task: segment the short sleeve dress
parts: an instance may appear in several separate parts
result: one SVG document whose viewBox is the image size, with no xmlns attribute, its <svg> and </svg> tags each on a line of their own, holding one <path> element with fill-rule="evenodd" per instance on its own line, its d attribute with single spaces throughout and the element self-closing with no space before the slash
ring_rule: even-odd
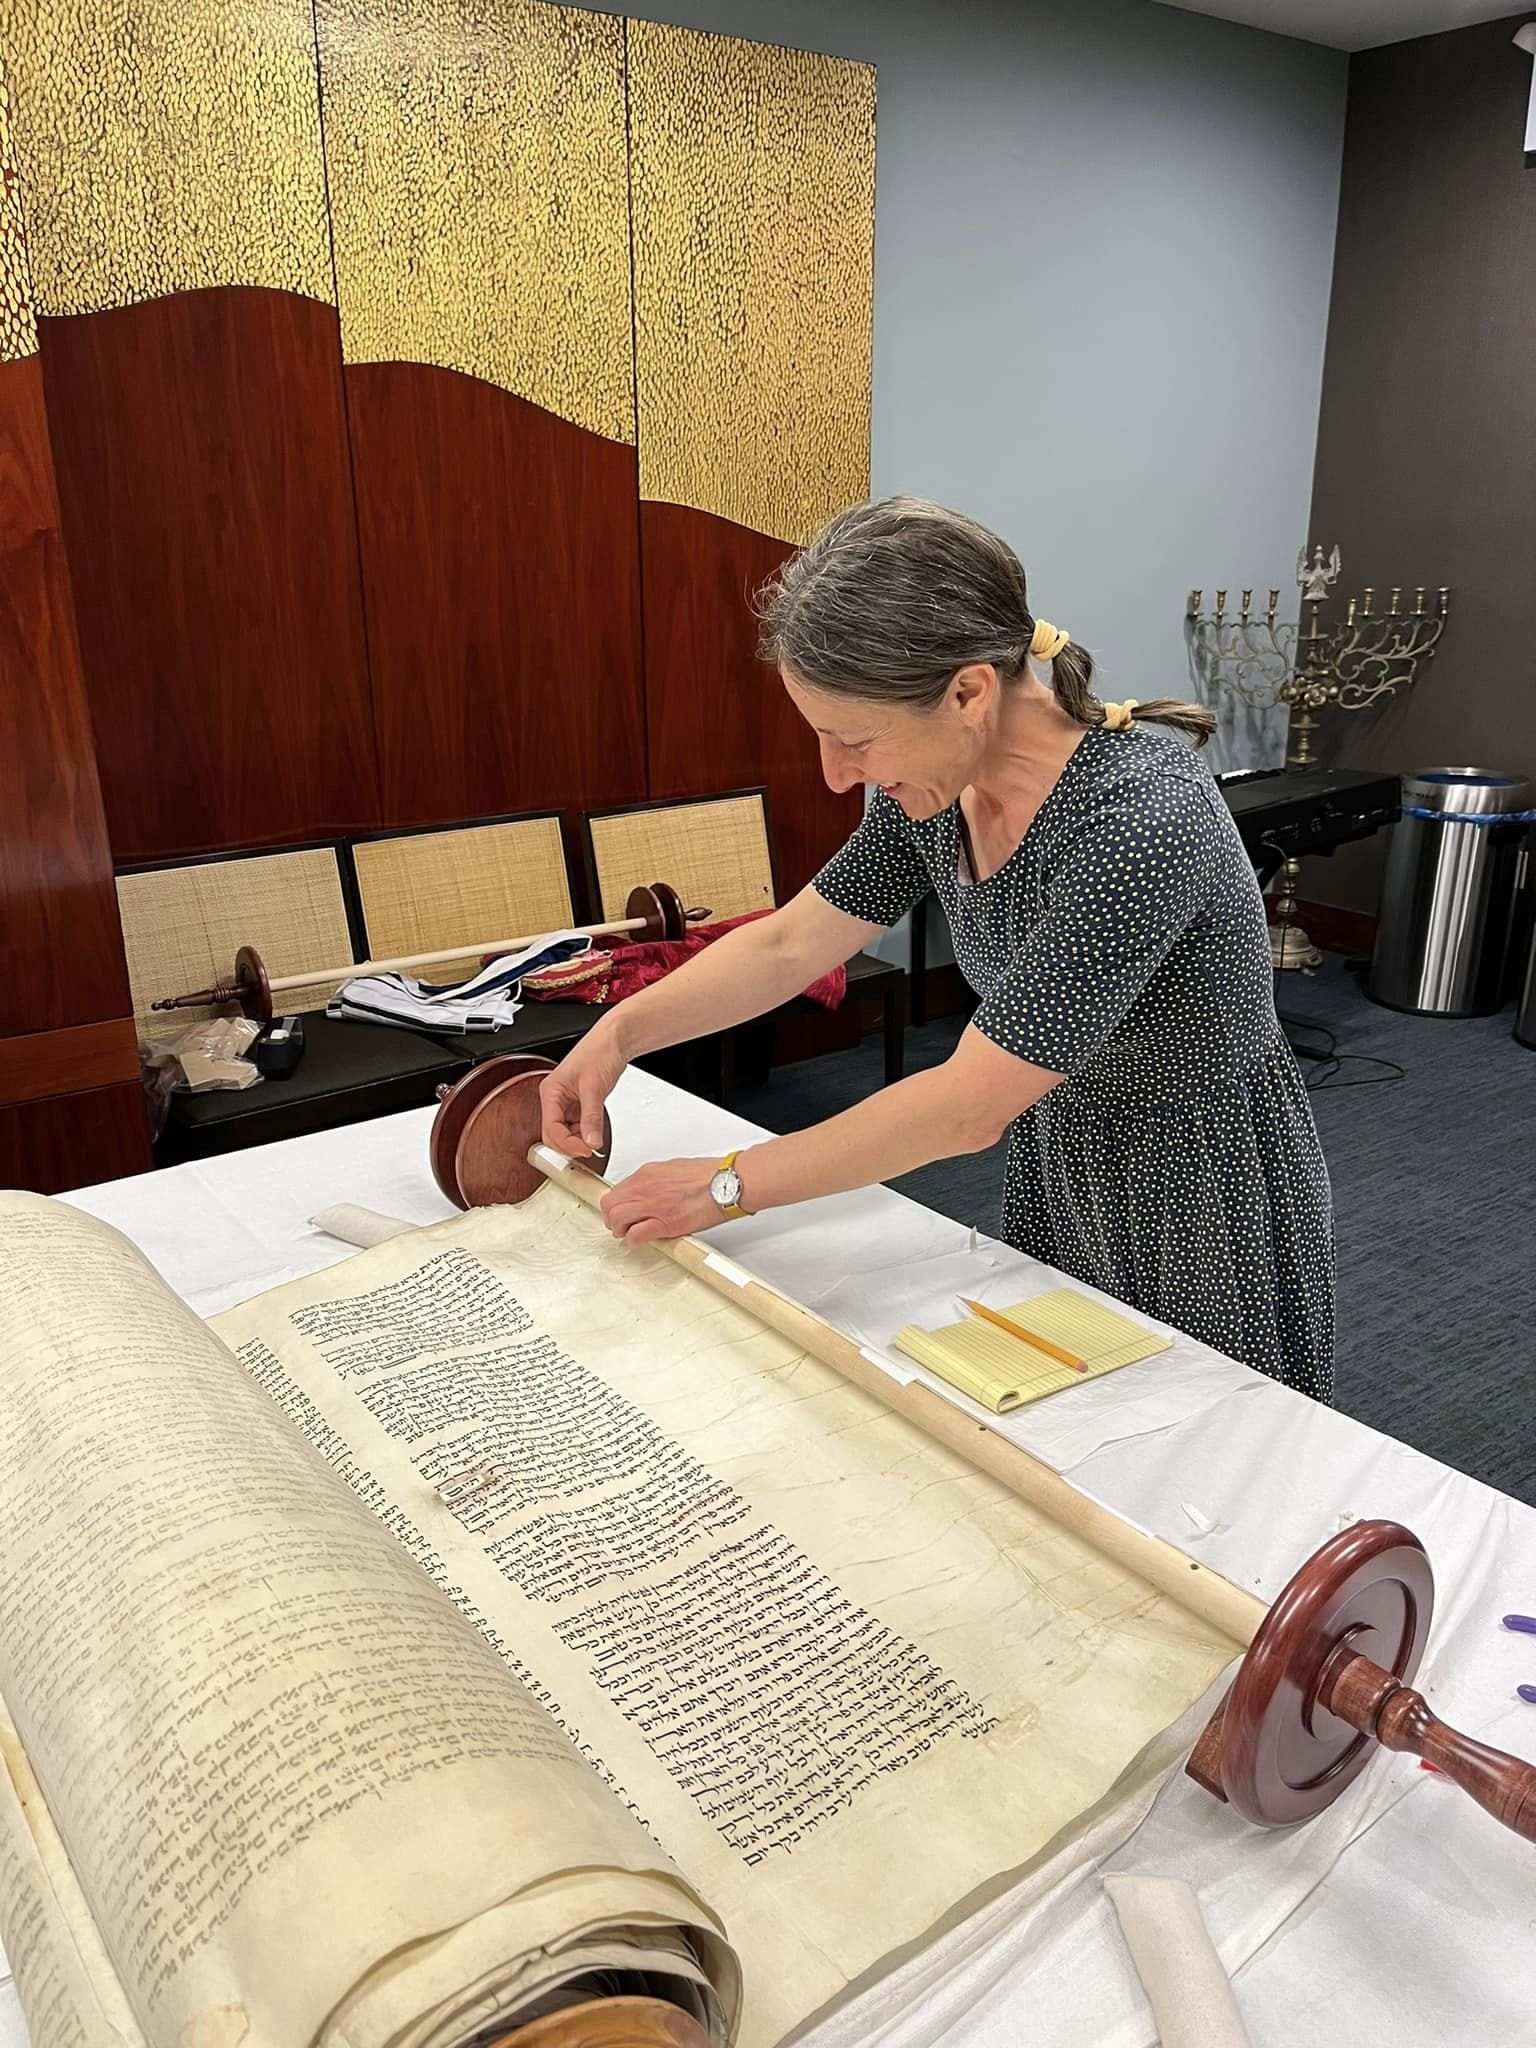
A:
<svg viewBox="0 0 1536 2048">
<path fill-rule="evenodd" d="M 958 964 L 980 1001 L 973 1024 L 1009 1053 L 1067 1077 L 1010 1127 L 1001 1232 L 1007 1242 L 1305 1393 L 1332 1399 L 1334 1265 L 1329 1181 L 1301 1075 L 1278 1024 L 1262 895 L 1228 810 L 1206 766 L 1176 734 L 1138 726 L 1124 732 L 1088 728 L 1019 845 L 994 875 L 973 883 L 964 862 L 957 806 L 915 822 L 883 791 L 874 792 L 863 823 L 814 880 L 823 899 L 862 921 L 892 925 L 931 887 L 947 914 Z"/>
</svg>

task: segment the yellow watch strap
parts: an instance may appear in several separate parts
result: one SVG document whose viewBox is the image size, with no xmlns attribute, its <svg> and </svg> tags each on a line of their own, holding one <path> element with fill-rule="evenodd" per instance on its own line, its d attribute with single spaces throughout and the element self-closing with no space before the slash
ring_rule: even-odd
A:
<svg viewBox="0 0 1536 2048">
<path fill-rule="evenodd" d="M 751 1213 L 735 1203 L 725 1206 L 723 1212 L 729 1220 L 741 1220 Z M 721 1161 L 718 1170 L 722 1172 L 731 1170 L 739 1154 L 740 1147 L 728 1153 Z"/>
</svg>

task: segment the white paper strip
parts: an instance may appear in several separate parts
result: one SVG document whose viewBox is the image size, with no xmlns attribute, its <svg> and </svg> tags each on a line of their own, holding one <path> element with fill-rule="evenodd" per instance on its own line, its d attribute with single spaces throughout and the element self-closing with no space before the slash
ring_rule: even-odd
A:
<svg viewBox="0 0 1536 2048">
<path fill-rule="evenodd" d="M 888 1355 L 871 1347 L 860 1345 L 860 1355 L 898 1383 L 904 1385 L 911 1383 L 917 1376 L 916 1372 Z"/>
<path fill-rule="evenodd" d="M 706 1253 L 705 1264 L 709 1269 L 736 1286 L 743 1288 L 751 1284 L 753 1276 L 733 1261 L 713 1249 Z"/>
<path fill-rule="evenodd" d="M 538 1143 L 530 1148 L 529 1157 L 545 1174 L 565 1174 L 574 1163 L 568 1158 L 542 1143 Z"/>
</svg>

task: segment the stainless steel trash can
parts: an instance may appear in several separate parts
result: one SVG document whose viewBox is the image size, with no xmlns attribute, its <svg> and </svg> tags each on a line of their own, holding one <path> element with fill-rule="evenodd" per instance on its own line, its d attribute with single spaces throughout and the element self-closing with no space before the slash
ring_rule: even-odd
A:
<svg viewBox="0 0 1536 2048">
<path fill-rule="evenodd" d="M 1473 768 L 1436 768 L 1403 779 L 1401 820 L 1393 827 L 1380 898 L 1377 935 L 1367 990 L 1374 1001 L 1413 1014 L 1455 1017 L 1489 1014 L 1501 1008 L 1508 992 L 1510 927 L 1532 792 L 1525 779 Z"/>
<path fill-rule="evenodd" d="M 1536 1051 L 1536 822 L 1529 827 L 1522 855 L 1524 871 L 1517 885 L 1523 889 L 1529 938 L 1525 948 L 1524 971 L 1516 989 L 1516 1011 L 1513 1034 L 1519 1044 Z"/>
</svg>

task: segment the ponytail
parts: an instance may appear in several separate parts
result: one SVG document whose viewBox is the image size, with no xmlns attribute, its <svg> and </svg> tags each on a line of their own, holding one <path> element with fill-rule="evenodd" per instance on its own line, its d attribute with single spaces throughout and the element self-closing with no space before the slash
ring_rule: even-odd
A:
<svg viewBox="0 0 1536 2048">
<path fill-rule="evenodd" d="M 991 663 L 1007 681 L 1028 673 L 1051 685 L 1062 708 L 1085 727 L 1105 726 L 1105 708 L 1092 693 L 1093 661 L 1087 650 L 1030 612 L 1024 571 L 1012 549 L 997 535 L 959 514 L 917 499 L 901 497 L 851 508 L 836 517 L 756 594 L 761 659 L 812 687 L 858 699 L 930 710 L 942 702 L 956 672 L 970 663 Z M 1171 725 L 1202 745 L 1217 729 L 1212 713 L 1195 705 L 1161 698 L 1136 710 L 1136 720 Z"/>
<path fill-rule="evenodd" d="M 1038 664 L 1063 710 L 1079 723 L 1092 728 L 1106 724 L 1105 707 L 1093 693 L 1094 660 L 1088 650 L 1070 639 L 1049 663 Z M 1175 699 L 1163 698 L 1135 705 L 1135 722 L 1166 725 L 1192 739 L 1197 746 L 1204 746 L 1217 730 L 1217 719 L 1207 708 Z"/>
</svg>

